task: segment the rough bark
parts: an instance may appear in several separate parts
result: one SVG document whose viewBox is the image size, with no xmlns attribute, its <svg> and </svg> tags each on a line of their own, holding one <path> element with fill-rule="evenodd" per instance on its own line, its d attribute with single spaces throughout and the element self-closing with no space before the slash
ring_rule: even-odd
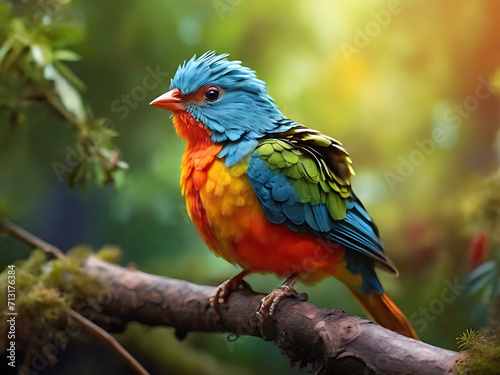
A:
<svg viewBox="0 0 500 375">
<path fill-rule="evenodd" d="M 315 374 L 455 374 L 460 354 L 405 337 L 383 328 L 370 321 L 350 315 L 340 310 L 328 310 L 306 303 L 298 303 L 294 298 L 287 298 L 279 304 L 276 314 L 262 324 L 255 315 L 263 295 L 244 288 L 230 294 L 226 305 L 219 308 L 220 323 L 210 310 L 208 300 L 215 291 L 214 287 L 197 285 L 185 281 L 156 276 L 110 264 L 91 257 L 85 263 L 86 271 L 100 280 L 104 286 L 103 295 L 97 298 L 101 306 L 95 320 L 111 329 L 122 327 L 129 321 L 136 321 L 150 325 L 161 325 L 175 327 L 177 336 L 182 339 L 190 331 L 217 332 L 231 332 L 237 335 L 250 335 L 273 341 L 292 362 L 304 366 L 311 364 Z"/>
</svg>

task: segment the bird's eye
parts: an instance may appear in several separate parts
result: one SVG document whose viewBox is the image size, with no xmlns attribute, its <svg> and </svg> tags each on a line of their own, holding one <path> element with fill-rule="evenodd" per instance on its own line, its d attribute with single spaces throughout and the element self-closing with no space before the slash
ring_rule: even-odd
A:
<svg viewBox="0 0 500 375">
<path fill-rule="evenodd" d="M 209 87 L 205 94 L 205 97 L 207 101 L 212 102 L 216 101 L 220 96 L 220 90 L 219 88 L 215 86 L 210 86 L 212 87 Z"/>
</svg>

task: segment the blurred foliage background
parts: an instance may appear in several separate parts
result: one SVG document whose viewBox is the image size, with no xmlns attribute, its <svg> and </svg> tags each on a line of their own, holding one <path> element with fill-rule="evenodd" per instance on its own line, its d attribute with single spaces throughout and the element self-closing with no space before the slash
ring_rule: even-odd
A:
<svg viewBox="0 0 500 375">
<path fill-rule="evenodd" d="M 340 140 L 350 152 L 356 172 L 355 189 L 380 228 L 388 252 L 401 272 L 399 279 L 380 275 L 386 290 L 409 317 L 423 341 L 456 350 L 456 338 L 467 328 L 480 329 L 499 322 L 492 306 L 500 294 L 499 272 L 500 173 L 500 103 L 500 3 L 496 1 L 398 1 L 368 0 L 351 2 L 218 0 L 182 2 L 162 0 L 117 2 L 106 0 L 96 3 L 77 0 L 0 1 L 0 213 L 64 250 L 86 243 L 97 249 L 110 244 L 123 248 L 123 265 L 132 263 L 144 271 L 216 286 L 239 270 L 210 254 L 188 219 L 179 185 L 179 167 L 184 145 L 174 132 L 168 113 L 148 106 L 149 101 L 165 91 L 179 63 L 208 50 L 227 53 L 253 69 L 268 84 L 269 91 L 286 116 Z M 186 374 L 248 374 L 303 373 L 287 361 L 271 343 L 243 336 L 232 342 L 223 334 L 190 334 L 184 342 L 177 342 L 171 329 L 132 325 L 118 339 L 153 373 Z M 80 335 L 58 356 L 59 364 L 43 374 L 127 373 L 127 369 L 101 346 Z M 343 285 L 331 278 L 310 289 L 299 285 L 299 290 L 308 292 L 312 304 L 364 315 Z M 3 236 L 0 241 L 0 268 L 29 255 L 29 248 Z M 255 289 L 266 293 L 281 283 L 275 276 L 249 276 L 248 280 Z"/>
</svg>

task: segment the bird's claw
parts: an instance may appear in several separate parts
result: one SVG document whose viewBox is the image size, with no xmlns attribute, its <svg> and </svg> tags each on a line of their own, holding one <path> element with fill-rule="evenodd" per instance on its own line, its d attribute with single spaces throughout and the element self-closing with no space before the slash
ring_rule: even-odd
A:
<svg viewBox="0 0 500 375">
<path fill-rule="evenodd" d="M 250 286 L 243 278 L 248 272 L 243 272 L 225 281 L 217 287 L 215 292 L 209 300 L 210 307 L 218 320 L 220 320 L 220 316 L 217 310 L 219 306 L 225 304 L 227 297 L 232 291 L 237 290 L 241 286 L 244 288 L 252 290 Z"/>
<path fill-rule="evenodd" d="M 279 287 L 275 289 L 261 300 L 260 307 L 256 314 L 258 318 L 262 323 L 267 315 L 271 317 L 273 316 L 277 307 L 281 300 L 285 298 L 290 296 L 294 296 L 299 302 L 303 302 L 307 301 L 308 297 L 306 293 L 298 293 L 291 285 L 284 284 Z"/>
</svg>

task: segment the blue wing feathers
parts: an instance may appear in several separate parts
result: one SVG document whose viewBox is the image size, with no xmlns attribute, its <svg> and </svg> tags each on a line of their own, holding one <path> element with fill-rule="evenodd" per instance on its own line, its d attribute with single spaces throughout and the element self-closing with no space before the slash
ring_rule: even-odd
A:
<svg viewBox="0 0 500 375">
<path fill-rule="evenodd" d="M 301 225 L 305 223 L 304 207 L 300 204 L 296 204 L 292 205 L 288 204 L 283 206 L 283 212 L 287 219 L 288 218 L 293 224 L 297 225 Z"/>
<path fill-rule="evenodd" d="M 347 210 L 345 218 L 341 220 L 333 220 L 325 204 L 320 201 L 318 204 L 312 204 L 302 196 L 303 192 L 297 192 L 289 177 L 279 170 L 271 171 L 259 155 L 252 153 L 248 167 L 247 175 L 261 203 L 267 218 L 273 223 L 278 224 L 284 223 L 292 230 L 299 232 L 309 232 L 339 244 L 347 249 L 366 256 L 387 266 L 390 270 L 392 266 L 385 256 L 383 244 L 379 236 L 378 230 L 361 203 L 354 197 L 348 200 L 346 206 Z M 312 194 L 309 190 L 309 198 L 312 199 Z"/>
</svg>

